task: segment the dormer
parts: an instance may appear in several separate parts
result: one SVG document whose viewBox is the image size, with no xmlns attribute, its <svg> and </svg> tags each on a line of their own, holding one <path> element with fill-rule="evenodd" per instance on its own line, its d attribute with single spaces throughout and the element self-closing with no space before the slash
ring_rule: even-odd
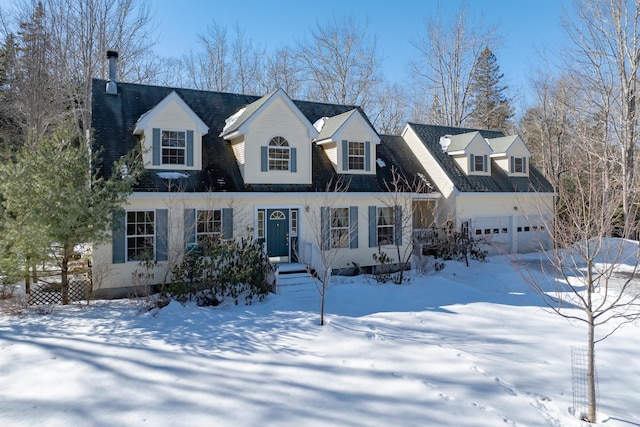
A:
<svg viewBox="0 0 640 427">
<path fill-rule="evenodd" d="M 478 131 L 466 133 L 455 135 L 445 135 L 440 138 L 440 144 L 443 150 L 456 161 L 465 174 L 470 175 L 491 176 L 491 165 L 490 158 L 492 150 L 488 142 L 482 136 Z"/>
<path fill-rule="evenodd" d="M 225 140 L 230 143 L 245 183 L 250 184 L 311 184 L 311 142 L 319 133 L 281 88 L 240 109 L 227 119 L 220 135 Z"/>
<path fill-rule="evenodd" d="M 489 139 L 489 144 L 492 148 L 493 152 L 491 156 L 497 166 L 504 170 L 508 176 L 519 177 L 527 177 L 529 169 L 528 165 L 531 154 L 521 138 L 516 135 L 504 137 Z"/>
<path fill-rule="evenodd" d="M 375 163 L 376 155 L 376 147 L 380 142 L 380 137 L 357 108 L 336 116 L 320 118 L 313 126 L 320 132 L 314 142 L 323 148 L 338 173 L 353 174 L 369 174 L 374 175 L 376 171 Z"/>
<path fill-rule="evenodd" d="M 137 121 L 133 133 L 141 137 L 144 166 L 149 169 L 188 170 L 202 170 L 202 137 L 207 134 L 209 129 L 203 122 L 174 90 L 154 107 L 142 115 Z"/>
</svg>

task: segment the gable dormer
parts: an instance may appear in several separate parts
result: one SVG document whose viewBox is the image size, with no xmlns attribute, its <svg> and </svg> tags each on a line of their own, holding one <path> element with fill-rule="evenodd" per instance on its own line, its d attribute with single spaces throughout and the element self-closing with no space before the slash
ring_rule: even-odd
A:
<svg viewBox="0 0 640 427">
<path fill-rule="evenodd" d="M 376 147 L 380 142 L 380 137 L 357 108 L 336 116 L 320 118 L 313 126 L 320 132 L 315 142 L 323 148 L 338 173 L 359 174 L 375 174 Z"/>
<path fill-rule="evenodd" d="M 470 175 L 491 176 L 491 166 L 490 157 L 492 154 L 492 150 L 489 144 L 478 131 L 455 135 L 446 135 L 440 138 L 440 144 L 443 150 L 456 161 L 465 174 Z"/>
<path fill-rule="evenodd" d="M 314 127 L 282 89 L 278 89 L 241 109 L 227 119 L 220 135 L 225 140 L 229 141 L 240 169 L 244 182 L 248 184 L 311 184 L 311 141 L 319 134 Z"/>
<path fill-rule="evenodd" d="M 133 133 L 141 137 L 144 167 L 150 169 L 202 170 L 202 137 L 207 134 L 209 129 L 203 122 L 174 90 L 154 107 L 138 118 Z"/>
<path fill-rule="evenodd" d="M 493 151 L 492 158 L 498 167 L 500 167 L 508 176 L 525 177 L 529 175 L 529 161 L 531 154 L 521 138 L 517 135 L 490 139 L 488 141 Z"/>
</svg>

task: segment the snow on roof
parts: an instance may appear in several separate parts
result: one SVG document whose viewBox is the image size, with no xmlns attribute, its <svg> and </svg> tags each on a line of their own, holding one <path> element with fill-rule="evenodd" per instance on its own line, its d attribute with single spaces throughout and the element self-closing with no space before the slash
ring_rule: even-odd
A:
<svg viewBox="0 0 640 427">
<path fill-rule="evenodd" d="M 165 179 L 174 179 L 189 178 L 189 175 L 181 172 L 158 172 L 157 174 L 160 178 Z"/>
<path fill-rule="evenodd" d="M 225 125 L 222 133 L 226 132 L 232 126 L 245 111 L 247 107 L 244 107 L 234 114 L 226 119 L 225 120 Z"/>
</svg>

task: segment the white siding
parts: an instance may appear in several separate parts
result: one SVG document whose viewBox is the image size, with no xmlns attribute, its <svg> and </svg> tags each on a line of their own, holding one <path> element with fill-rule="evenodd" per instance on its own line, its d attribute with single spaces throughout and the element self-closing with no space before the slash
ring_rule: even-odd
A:
<svg viewBox="0 0 640 427">
<path fill-rule="evenodd" d="M 161 283 L 168 275 L 173 263 L 180 260 L 184 252 L 185 243 L 184 230 L 184 209 L 216 209 L 233 208 L 233 216 L 234 238 L 245 237 L 254 231 L 257 208 L 290 208 L 299 210 L 298 238 L 300 246 L 319 248 L 322 237 L 320 233 L 320 208 L 324 206 L 339 207 L 358 206 L 358 249 L 336 249 L 332 251 L 332 269 L 348 268 L 353 261 L 363 266 L 375 265 L 372 256 L 379 248 L 369 248 L 369 229 L 368 206 L 383 206 L 379 195 L 359 193 L 320 194 L 316 193 L 302 194 L 295 193 L 279 194 L 245 194 L 236 193 L 222 194 L 218 193 L 204 194 L 182 193 L 169 194 L 165 193 L 157 195 L 141 194 L 134 194 L 129 200 L 125 210 L 144 210 L 169 209 L 168 252 L 169 262 L 161 262 L 153 272 L 152 284 Z M 95 287 L 103 289 L 123 289 L 133 285 L 132 274 L 142 270 L 138 263 L 130 262 L 112 265 L 112 251 L 110 240 L 107 244 L 95 247 L 93 254 Z M 408 226 L 403 235 L 403 251 L 409 247 L 412 231 Z M 395 246 L 386 246 L 381 248 L 395 260 Z M 403 215 L 411 215 L 410 209 L 405 209 Z M 407 223 L 411 224 L 410 216 Z"/>
<path fill-rule="evenodd" d="M 197 125 L 186 111 L 184 111 L 180 104 L 174 100 L 169 103 L 165 107 L 154 114 L 153 119 L 149 121 L 149 127 L 144 130 L 144 135 L 142 139 L 143 155 L 143 161 L 146 168 L 151 169 L 155 168 L 187 170 L 200 170 L 202 167 L 202 134 L 196 131 Z M 169 165 L 153 166 L 152 140 L 153 142 L 152 132 L 153 128 L 172 130 L 191 130 L 194 132 L 193 149 L 194 149 L 193 156 L 194 163 L 193 167 L 188 167 L 184 165 Z"/>
<path fill-rule="evenodd" d="M 266 106 L 251 122 L 245 137 L 245 151 L 244 155 L 245 163 L 245 183 L 268 184 L 311 184 L 311 140 L 307 126 L 290 108 L 288 104 L 281 98 L 276 98 Z M 266 146 L 274 136 L 283 136 L 288 142 L 290 147 L 295 147 L 297 151 L 297 172 L 281 171 L 261 172 L 261 147 Z"/>
</svg>

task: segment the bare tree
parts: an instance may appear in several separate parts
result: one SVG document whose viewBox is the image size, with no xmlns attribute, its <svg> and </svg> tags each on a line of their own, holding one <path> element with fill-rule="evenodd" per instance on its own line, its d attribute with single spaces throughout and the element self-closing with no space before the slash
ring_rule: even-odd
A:
<svg viewBox="0 0 640 427">
<path fill-rule="evenodd" d="M 262 93 L 269 93 L 279 88 L 283 89 L 289 97 L 296 98 L 300 96 L 302 91 L 303 86 L 302 67 L 296 54 L 288 46 L 275 51 L 273 54 L 268 56 L 262 73 L 258 73 L 258 77 Z"/>
<path fill-rule="evenodd" d="M 299 60 L 303 65 L 305 73 L 307 98 L 316 101 L 362 106 L 365 110 L 372 97 L 381 78 L 380 74 L 381 62 L 377 49 L 376 38 L 369 36 L 367 26 L 357 22 L 353 16 L 348 16 L 341 20 L 334 19 L 322 25 L 318 23 L 315 30 L 312 30 L 310 40 L 298 43 Z"/>
<path fill-rule="evenodd" d="M 398 268 L 398 275 L 393 279 L 395 284 L 403 284 L 405 277 L 405 273 L 411 266 L 411 258 L 414 252 L 414 244 L 418 242 L 413 240 L 413 219 L 420 206 L 416 202 L 420 195 L 431 192 L 431 185 L 424 176 L 415 176 L 411 181 L 393 165 L 391 169 L 392 176 L 391 180 L 385 183 L 386 191 L 384 196 L 379 199 L 385 206 L 377 209 L 388 213 L 387 215 L 378 213 L 377 218 L 379 254 L 375 258 L 386 252 L 382 246 L 392 246 L 395 254 L 390 257 L 392 262 L 397 262 Z M 392 232 L 387 234 L 380 234 L 385 229 Z M 409 240 L 402 240 L 411 235 Z"/>
<path fill-rule="evenodd" d="M 413 115 L 430 117 L 430 122 L 441 125 L 461 127 L 469 115 L 469 92 L 471 79 L 475 72 L 474 66 L 483 49 L 487 47 L 494 51 L 499 40 L 494 27 L 485 28 L 484 24 L 480 18 L 468 23 L 466 7 L 462 6 L 454 20 L 447 24 L 443 22 L 441 12 L 434 18 L 425 21 L 425 35 L 412 42 L 417 52 L 417 58 L 409 63 L 417 91 L 414 96 L 431 101 L 426 105 L 438 104 L 436 110 L 441 113 L 441 117 L 431 117 L 429 110 L 418 111 Z"/>
<path fill-rule="evenodd" d="M 310 209 L 305 213 L 311 229 L 311 242 L 314 249 L 314 263 L 315 272 L 310 271 L 320 296 L 320 325 L 324 325 L 325 301 L 326 293 L 330 286 L 333 270 L 334 262 L 345 248 L 349 248 L 356 228 L 352 215 L 357 212 L 357 208 L 339 206 L 340 195 L 348 191 L 349 183 L 341 178 L 327 182 L 324 192 L 320 194 L 320 209 Z"/>
<path fill-rule="evenodd" d="M 235 29 L 235 38 L 231 45 L 233 74 L 235 77 L 235 90 L 243 94 L 259 94 L 258 77 L 261 66 L 261 52 L 254 47 L 251 39 L 246 36 L 246 32 L 236 24 Z"/>
<path fill-rule="evenodd" d="M 42 0 L 37 2 L 22 2 L 16 8 L 15 18 L 19 24 L 17 58 L 14 79 L 8 83 L 19 93 L 32 92 L 33 96 L 20 96 L 18 102 L 27 103 L 27 127 L 37 135 L 46 131 L 51 123 L 56 124 L 65 116 L 73 115 L 78 133 L 84 137 L 90 126 L 91 83 L 93 78 L 107 75 L 104 53 L 109 49 L 122 51 L 118 64 L 120 77 L 133 81 L 148 81 L 151 75 L 148 49 L 154 44 L 150 35 L 152 23 L 147 0 Z"/>
<path fill-rule="evenodd" d="M 568 65 L 576 91 L 583 92 L 583 98 L 591 100 L 582 107 L 580 113 L 585 117 L 597 114 L 604 118 L 606 125 L 602 143 L 608 145 L 611 152 L 618 152 L 617 159 L 621 172 L 621 189 L 623 197 L 621 204 L 625 219 L 630 224 L 634 222 L 633 215 L 634 206 L 637 202 L 636 145 L 638 128 L 637 101 L 638 82 L 640 67 L 640 0 L 588 0 L 586 1 L 574 1 L 574 11 L 571 15 L 579 18 L 564 21 L 565 29 L 572 43 L 566 55 Z M 629 235 L 637 230 L 625 227 L 625 235 Z"/>
<path fill-rule="evenodd" d="M 231 87 L 231 66 L 229 58 L 229 44 L 226 27 L 220 25 L 215 22 L 209 24 L 205 33 L 199 35 L 199 41 L 204 51 L 194 52 L 190 50 L 184 59 L 186 66 L 188 77 L 188 86 L 201 90 L 229 91 Z"/>
<path fill-rule="evenodd" d="M 237 24 L 232 33 L 224 26 L 213 21 L 207 28 L 207 32 L 199 35 L 201 50 L 195 51 L 190 50 L 183 58 L 186 71 L 186 86 L 202 90 L 210 90 L 227 92 L 234 91 L 244 94 L 257 94 L 260 88 L 259 81 L 260 71 L 262 67 L 261 60 L 262 52 L 255 48 L 252 41 Z"/>
<path fill-rule="evenodd" d="M 573 135 L 580 140 L 580 146 L 584 153 L 583 158 L 570 175 L 562 175 L 556 190 L 558 201 L 555 206 L 553 217 L 547 225 L 555 244 L 553 249 L 543 253 L 542 271 L 547 274 L 542 276 L 529 269 L 523 270 L 523 276 L 553 312 L 569 320 L 581 322 L 587 327 L 588 389 L 588 414 L 578 414 L 588 422 L 596 422 L 595 345 L 615 332 L 620 326 L 640 319 L 640 295 L 635 278 L 638 271 L 639 253 L 637 243 L 628 240 L 611 238 L 623 199 L 622 188 L 624 183 L 619 176 L 617 163 L 600 141 L 603 134 L 593 127 L 590 122 Z"/>
<path fill-rule="evenodd" d="M 569 75 L 556 78 L 550 75 L 543 74 L 531 81 L 535 95 L 535 104 L 526 110 L 519 124 L 520 133 L 527 141 L 528 145 L 532 152 L 532 161 L 536 163 L 546 177 L 557 187 L 560 175 L 575 163 L 575 158 L 581 151 L 572 147 L 576 142 L 572 138 L 576 120 L 575 105 L 581 101 L 575 97 L 571 84 Z"/>
<path fill-rule="evenodd" d="M 373 126 L 381 133 L 398 135 L 407 121 L 409 111 L 409 104 L 407 100 L 409 97 L 405 89 L 400 85 L 396 83 L 392 84 L 384 83 L 377 92 L 372 103 L 368 109 L 368 115 L 372 120 Z"/>
<path fill-rule="evenodd" d="M 59 72 L 57 84 L 64 90 L 66 102 L 74 106 L 75 119 L 79 130 L 83 136 L 90 127 L 91 120 L 91 95 L 92 79 L 97 76 L 107 76 L 107 63 L 104 59 L 105 52 L 109 49 L 119 51 L 118 70 L 120 78 L 132 81 L 137 81 L 146 52 L 155 44 L 151 35 L 153 23 L 149 3 L 145 0 L 42 0 L 47 18 L 47 23 L 51 36 L 54 54 L 50 66 Z M 150 74 L 147 70 L 142 74 Z"/>
</svg>

